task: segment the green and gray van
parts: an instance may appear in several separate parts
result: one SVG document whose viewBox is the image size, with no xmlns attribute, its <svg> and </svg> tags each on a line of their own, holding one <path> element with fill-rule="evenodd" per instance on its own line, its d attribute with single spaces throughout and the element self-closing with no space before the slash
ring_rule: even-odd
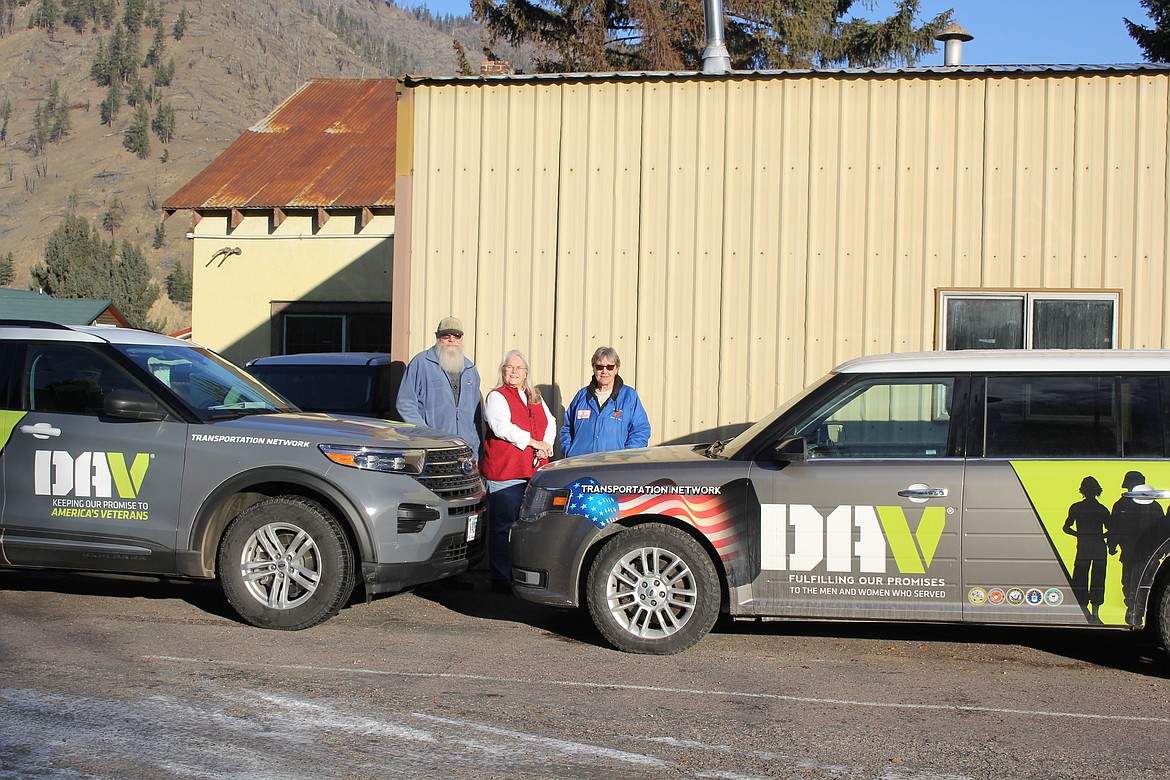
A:
<svg viewBox="0 0 1170 780">
<path fill-rule="evenodd" d="M 1170 592 L 1168 582 L 1170 461 L 1167 457 L 1170 398 L 1170 352 L 1116 351 L 968 351 L 872 356 L 846 362 L 777 411 L 730 440 L 699 446 L 658 447 L 570 458 L 547 466 L 532 479 L 511 542 L 515 593 L 524 599 L 564 607 L 586 606 L 602 634 L 616 647 L 629 652 L 672 653 L 689 647 L 708 631 L 721 611 L 738 619 L 785 618 L 954 622 L 1137 629 L 1153 624 L 1170 643 Z"/>
<path fill-rule="evenodd" d="M 310 627 L 337 613 L 360 584 L 367 597 L 463 573 L 484 555 L 484 489 L 475 454 L 462 440 L 441 432 L 382 420 L 301 412 L 250 375 L 195 344 L 137 330 L 0 320 L 0 566 L 173 575 L 220 580 L 228 601 L 245 621 L 263 627 L 289 630 Z"/>
</svg>

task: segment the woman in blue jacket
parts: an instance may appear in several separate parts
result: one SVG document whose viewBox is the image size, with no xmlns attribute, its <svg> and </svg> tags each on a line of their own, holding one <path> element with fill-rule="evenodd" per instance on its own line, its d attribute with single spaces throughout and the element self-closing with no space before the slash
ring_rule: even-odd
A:
<svg viewBox="0 0 1170 780">
<path fill-rule="evenodd" d="M 648 446 L 651 429 L 647 415 L 634 388 L 624 384 L 618 373 L 621 363 L 616 351 L 610 347 L 600 347 L 592 356 L 593 377 L 588 385 L 577 392 L 565 412 L 564 423 L 559 433 L 563 456 L 567 457 L 584 454 L 642 447 Z"/>
</svg>

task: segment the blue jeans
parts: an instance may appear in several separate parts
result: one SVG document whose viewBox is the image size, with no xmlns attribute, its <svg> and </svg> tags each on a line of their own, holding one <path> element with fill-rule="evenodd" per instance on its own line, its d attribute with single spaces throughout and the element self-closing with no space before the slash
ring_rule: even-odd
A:
<svg viewBox="0 0 1170 780">
<path fill-rule="evenodd" d="M 488 499 L 489 507 L 489 553 L 490 575 L 493 580 L 511 581 L 509 542 L 510 530 L 519 513 L 527 482 L 489 493 Z"/>
</svg>

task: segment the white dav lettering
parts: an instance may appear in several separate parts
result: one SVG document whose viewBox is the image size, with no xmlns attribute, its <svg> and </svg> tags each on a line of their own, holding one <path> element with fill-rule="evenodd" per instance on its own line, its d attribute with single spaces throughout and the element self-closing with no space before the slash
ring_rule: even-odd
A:
<svg viewBox="0 0 1170 780">
<path fill-rule="evenodd" d="M 138 452 L 128 467 L 124 453 L 82 452 L 75 457 L 65 451 L 36 450 L 34 458 L 34 491 L 36 495 L 112 498 L 116 489 L 118 498 L 132 499 L 137 497 L 149 466 L 150 454 Z"/>
<path fill-rule="evenodd" d="M 814 571 L 822 567 L 828 572 L 886 573 L 888 549 L 901 573 L 922 573 L 930 566 L 945 526 L 945 506 L 925 507 L 916 531 L 912 532 L 902 507 L 838 506 L 825 517 L 811 505 L 762 504 L 761 509 L 761 565 L 764 570 Z"/>
</svg>

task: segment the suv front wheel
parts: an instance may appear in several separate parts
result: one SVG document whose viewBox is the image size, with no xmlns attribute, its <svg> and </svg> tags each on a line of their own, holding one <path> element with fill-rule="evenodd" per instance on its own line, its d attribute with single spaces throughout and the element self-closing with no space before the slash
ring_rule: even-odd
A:
<svg viewBox="0 0 1170 780">
<path fill-rule="evenodd" d="M 710 630 L 718 615 L 721 594 L 718 575 L 707 552 L 690 536 L 670 526 L 649 523 L 620 533 L 605 544 L 590 569 L 587 586 L 587 597 L 590 614 L 601 633 L 618 649 L 631 653 L 670 654 L 689 648 Z"/>
<path fill-rule="evenodd" d="M 349 598 L 356 583 L 353 556 L 347 537 L 335 518 L 318 502 L 295 496 L 281 496 L 267 499 L 251 506 L 235 518 L 226 529 L 218 555 L 219 578 L 228 602 L 245 621 L 258 627 L 286 630 L 300 630 L 319 624 L 337 613 Z"/>
</svg>

